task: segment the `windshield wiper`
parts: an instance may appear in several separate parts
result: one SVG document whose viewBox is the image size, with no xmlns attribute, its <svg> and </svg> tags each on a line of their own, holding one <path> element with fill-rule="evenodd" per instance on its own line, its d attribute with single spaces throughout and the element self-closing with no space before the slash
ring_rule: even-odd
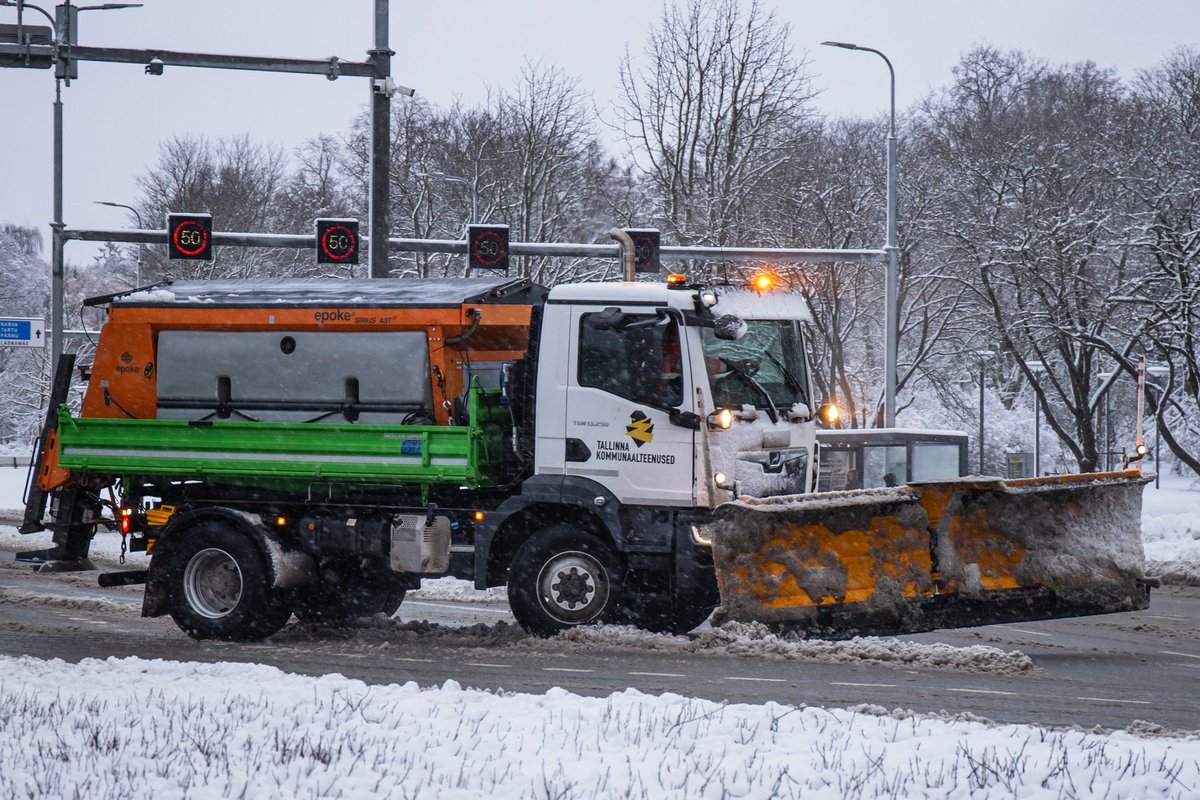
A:
<svg viewBox="0 0 1200 800">
<path fill-rule="evenodd" d="M 798 380 L 782 362 L 778 359 L 769 351 L 764 351 L 764 353 L 781 372 L 787 382 L 797 393 L 800 397 L 806 401 L 805 393 Z"/>
<path fill-rule="evenodd" d="M 749 374 L 740 364 L 735 361 L 727 359 L 723 359 L 734 373 L 760 392 L 767 404 L 767 413 L 773 424 L 778 422 L 778 409 L 766 388 Z"/>
</svg>

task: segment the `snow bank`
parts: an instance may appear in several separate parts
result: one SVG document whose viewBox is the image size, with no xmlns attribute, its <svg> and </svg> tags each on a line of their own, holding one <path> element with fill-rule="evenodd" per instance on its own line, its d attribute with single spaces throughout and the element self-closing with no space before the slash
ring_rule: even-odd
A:
<svg viewBox="0 0 1200 800">
<path fill-rule="evenodd" d="M 1162 475 L 1160 489 L 1147 488 L 1144 497 L 1142 531 L 1148 574 L 1161 577 L 1164 583 L 1182 584 L 1200 586 L 1200 482 L 1186 477 Z"/>
<path fill-rule="evenodd" d="M 873 707 L 841 710 L 786 706 L 723 704 L 671 695 L 651 696 L 631 690 L 593 699 L 553 688 L 544 695 L 499 694 L 463 689 L 451 680 L 439 688 L 421 689 L 415 684 L 372 686 L 334 674 L 312 679 L 262 665 L 177 663 L 133 658 L 64 662 L 0 656 L 0 788 L 5 796 L 166 798 L 282 797 L 597 798 L 858 798 L 924 796 L 955 797 L 1194 797 L 1200 790 L 1195 738 L 1139 735 L 1136 729 L 1106 735 L 925 716 Z"/>
<path fill-rule="evenodd" d="M 95 597 L 75 596 L 67 596 L 42 592 L 23 592 L 17 593 L 0 587 L 0 603 L 11 606 L 45 606 L 66 609 L 105 613 L 114 613 L 141 617 L 141 601 L 134 603 Z"/>
<path fill-rule="evenodd" d="M 406 596 L 406 600 L 470 603 L 501 602 L 507 603 L 507 592 L 505 587 L 494 587 L 484 590 L 475 590 L 473 582 L 452 578 L 423 578 L 420 590 L 410 591 Z"/>
<path fill-rule="evenodd" d="M 727 623 L 700 634 L 697 638 L 650 633 L 636 628 L 617 626 L 592 626 L 573 629 L 559 635 L 556 639 L 582 643 L 696 654 L 733 655 L 831 663 L 870 663 L 933 669 L 949 669 L 1006 674 L 1024 673 L 1033 669 L 1033 661 L 1020 651 L 1005 651 L 987 646 L 955 647 L 941 643 L 927 644 L 888 638 L 858 637 L 846 641 L 807 640 L 777 636 L 760 623 Z"/>
<path fill-rule="evenodd" d="M 657 634 L 626 626 L 602 625 L 573 628 L 547 640 L 527 634 L 517 625 L 504 621 L 493 624 L 447 625 L 420 620 L 404 621 L 377 616 L 346 622 L 319 624 L 290 625 L 270 639 L 275 645 L 314 641 L 353 641 L 356 646 L 382 649 L 402 648 L 409 642 L 439 639 L 452 646 L 483 648 L 494 652 L 500 648 L 514 648 L 526 652 L 561 654 L 567 652 L 585 654 L 603 650 L 649 651 L 708 656 L 734 656 L 829 663 L 869 663 L 915 668 L 1008 674 L 1029 673 L 1035 665 L 1026 654 L 982 645 L 958 647 L 940 643 L 927 644 L 882 637 L 862 637 L 841 641 L 807 640 L 775 635 L 761 624 L 727 623 L 692 637 Z"/>
</svg>

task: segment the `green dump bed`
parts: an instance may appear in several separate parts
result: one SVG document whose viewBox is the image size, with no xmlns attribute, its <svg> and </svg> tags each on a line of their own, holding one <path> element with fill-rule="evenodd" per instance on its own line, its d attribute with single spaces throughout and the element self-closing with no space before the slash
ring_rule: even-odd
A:
<svg viewBox="0 0 1200 800">
<path fill-rule="evenodd" d="M 502 438 L 511 418 L 507 408 L 499 404 L 499 390 L 475 388 L 469 392 L 470 421 L 462 426 L 418 426 L 227 421 L 148 420 L 73 417 L 64 404 L 59 417 L 59 464 L 73 472 L 122 476 L 163 476 L 173 480 L 206 480 L 224 483 L 298 485 L 313 481 L 398 484 L 414 486 L 452 485 L 476 488 L 495 481 Z"/>
</svg>

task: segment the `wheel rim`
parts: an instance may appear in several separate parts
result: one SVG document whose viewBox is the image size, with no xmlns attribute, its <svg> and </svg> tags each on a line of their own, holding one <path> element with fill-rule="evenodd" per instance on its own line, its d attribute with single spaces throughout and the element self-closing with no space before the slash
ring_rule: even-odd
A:
<svg viewBox="0 0 1200 800">
<path fill-rule="evenodd" d="M 242 575 L 236 560 L 226 551 L 216 548 L 210 548 L 197 552 L 188 562 L 182 579 L 186 599 L 190 607 L 198 614 L 209 619 L 220 619 L 231 613 L 241 598 L 243 587 Z"/>
<path fill-rule="evenodd" d="M 556 555 L 544 564 L 538 576 L 538 595 L 546 612 L 559 621 L 570 624 L 578 624 L 589 621 L 598 616 L 605 606 L 609 595 L 609 581 L 607 571 L 593 556 L 582 552 L 569 552 Z"/>
</svg>

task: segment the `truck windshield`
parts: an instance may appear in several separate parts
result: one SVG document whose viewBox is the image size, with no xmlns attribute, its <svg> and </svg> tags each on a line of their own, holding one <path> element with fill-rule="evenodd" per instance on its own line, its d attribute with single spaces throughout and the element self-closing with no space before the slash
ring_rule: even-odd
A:
<svg viewBox="0 0 1200 800">
<path fill-rule="evenodd" d="M 809 403 L 806 392 L 807 377 L 800 333 L 796 322 L 789 320 L 746 320 L 747 329 L 744 335 L 735 340 L 718 339 L 711 328 L 701 328 L 703 352 L 715 406 L 738 408 L 746 403 L 761 408 L 768 405 L 767 394 L 776 408 L 782 411 L 797 403 Z"/>
</svg>

